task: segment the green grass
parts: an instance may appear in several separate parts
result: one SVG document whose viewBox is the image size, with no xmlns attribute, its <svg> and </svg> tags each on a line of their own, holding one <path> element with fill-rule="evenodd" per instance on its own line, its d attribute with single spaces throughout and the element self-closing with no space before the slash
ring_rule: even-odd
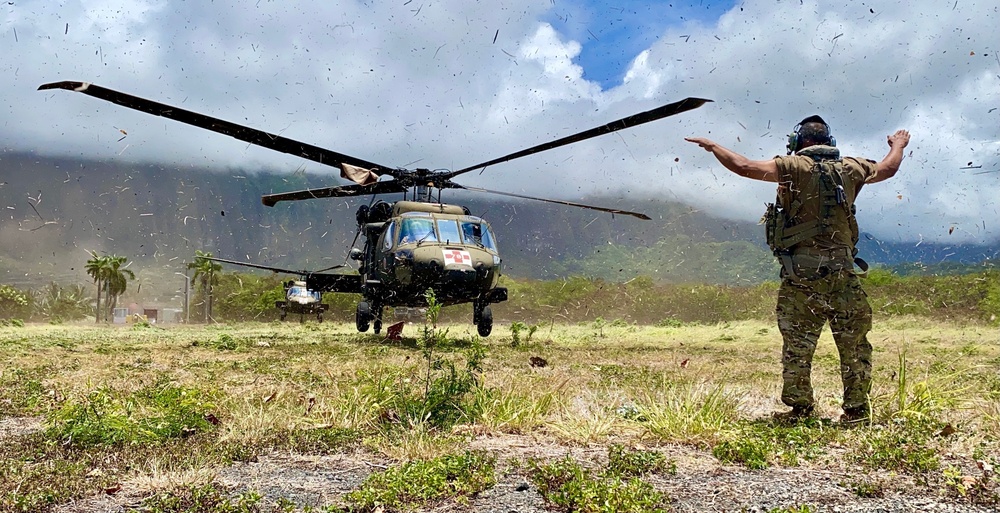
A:
<svg viewBox="0 0 1000 513">
<path fill-rule="evenodd" d="M 399 486 L 453 465 L 474 437 L 518 444 L 608 449 L 606 465 L 585 459 L 537 461 L 532 479 L 542 479 L 551 500 L 580 506 L 601 497 L 624 509 L 665 507 L 648 483 L 686 467 L 676 447 L 725 463 L 763 469 L 794 466 L 849 470 L 843 486 L 856 496 L 895 493 L 896 481 L 869 481 L 868 473 L 890 471 L 913 479 L 927 496 L 989 497 L 996 478 L 970 471 L 1000 451 L 1000 383 L 995 370 L 1000 359 L 996 327 L 965 321 L 950 323 L 914 317 L 880 318 L 869 338 L 875 347 L 874 424 L 846 430 L 821 421 L 782 426 L 769 420 L 780 391 L 780 335 L 769 321 L 669 322 L 661 326 L 640 326 L 610 311 L 599 321 L 520 326 L 516 348 L 506 336 L 480 339 L 470 324 L 441 324 L 430 333 L 408 324 L 399 343 L 371 334 L 358 334 L 350 324 L 249 323 L 135 329 L 106 326 L 29 324 L 0 331 L 0 430 L 26 416 L 45 420 L 41 433 L 4 435 L 0 448 L 0 511 L 46 511 L 133 479 L 153 480 L 148 496 L 194 503 L 195 488 L 212 481 L 184 477 L 283 450 L 306 455 L 362 454 L 399 473 L 406 464 L 421 462 L 417 478 L 383 477 Z M 830 419 L 840 414 L 840 368 L 828 330 L 820 339 L 813 372 L 819 414 Z M 205 511 L 223 511 L 254 490 L 215 489 L 222 501 Z M 427 504 L 459 500 L 472 494 L 452 483 Z M 400 503 L 417 504 L 421 500 L 399 487 Z M 492 467 L 526 455 L 502 452 Z M 546 359 L 545 367 L 530 366 L 531 356 Z M 486 468 L 467 459 L 459 468 Z M 391 487 L 371 484 L 368 494 Z"/>
<path fill-rule="evenodd" d="M 142 504 L 142 511 L 150 513 L 257 513 L 262 511 L 259 506 L 261 496 L 255 492 L 250 491 L 241 493 L 231 497 L 229 492 L 220 489 L 215 485 L 210 483 L 202 485 L 190 485 L 155 495 L 144 500 Z"/>
<path fill-rule="evenodd" d="M 842 439 L 842 431 L 831 427 L 830 423 L 816 419 L 812 419 L 792 425 L 767 421 L 738 422 L 734 430 L 726 434 L 721 441 L 712 448 L 712 454 L 722 462 L 740 464 L 752 469 L 761 470 L 773 465 L 796 466 L 803 462 L 815 460 L 826 453 L 826 449 Z"/>
<path fill-rule="evenodd" d="M 61 407 L 48 416 L 45 434 L 50 440 L 63 444 L 78 446 L 146 445 L 163 443 L 167 440 L 186 437 L 210 430 L 219 422 L 208 394 L 197 389 L 176 386 L 168 383 L 158 382 L 133 392 L 124 392 L 106 387 L 96 388 L 80 398 L 66 400 Z"/>
</svg>

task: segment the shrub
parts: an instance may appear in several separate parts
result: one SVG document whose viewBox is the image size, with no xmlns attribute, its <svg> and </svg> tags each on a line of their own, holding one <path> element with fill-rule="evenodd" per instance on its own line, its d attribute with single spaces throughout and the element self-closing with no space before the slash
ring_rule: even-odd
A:
<svg viewBox="0 0 1000 513">
<path fill-rule="evenodd" d="M 0 319 L 25 319 L 30 317 L 32 309 L 32 299 L 30 295 L 25 292 L 8 285 L 0 285 Z"/>
</svg>

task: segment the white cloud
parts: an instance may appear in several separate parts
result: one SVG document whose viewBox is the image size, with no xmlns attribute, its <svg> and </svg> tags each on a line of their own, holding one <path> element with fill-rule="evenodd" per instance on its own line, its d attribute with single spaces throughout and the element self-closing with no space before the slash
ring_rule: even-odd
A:
<svg viewBox="0 0 1000 513">
<path fill-rule="evenodd" d="M 996 2 L 968 1 L 945 5 L 931 0 L 852 2 L 745 0 L 715 22 L 667 26 L 657 43 L 634 57 L 621 85 L 604 91 L 575 62 L 582 44 L 541 21 L 552 4 L 527 0 L 484 3 L 444 0 L 436 2 L 187 2 L 157 3 L 128 0 L 93 2 L 20 0 L 0 13 L 0 117 L 0 139 L 4 147 L 100 158 L 147 159 L 220 168 L 261 166 L 292 171 L 303 161 L 68 92 L 35 92 L 37 85 L 54 80 L 84 80 L 274 132 L 387 165 L 459 168 L 692 95 L 716 100 L 696 111 L 463 177 L 469 185 L 573 199 L 604 190 L 667 196 L 722 215 L 755 221 L 774 188 L 734 176 L 681 137 L 701 134 L 757 159 L 784 153 L 784 135 L 801 118 L 818 112 L 831 123 L 843 152 L 879 160 L 885 155 L 885 134 L 907 127 L 914 135 L 899 176 L 866 188 L 859 203 L 863 228 L 885 238 L 968 241 L 996 240 L 1000 173 L 972 174 L 1000 168 L 1000 62 L 995 31 L 1000 15 Z M 982 168 L 961 171 L 970 161 Z"/>
</svg>

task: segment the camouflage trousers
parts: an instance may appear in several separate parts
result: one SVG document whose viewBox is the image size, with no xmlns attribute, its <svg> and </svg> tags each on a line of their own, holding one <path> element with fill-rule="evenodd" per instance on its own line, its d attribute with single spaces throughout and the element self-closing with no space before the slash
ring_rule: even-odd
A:
<svg viewBox="0 0 1000 513">
<path fill-rule="evenodd" d="M 841 375 L 843 386 L 843 409 L 867 407 L 872 378 L 872 347 L 867 339 L 872 323 L 872 311 L 858 277 L 848 271 L 841 271 L 812 280 L 793 280 L 784 278 L 780 287 L 776 310 L 778 326 L 783 338 L 783 378 L 782 401 L 791 407 L 805 407 L 813 405 L 814 399 L 811 378 L 812 362 L 818 339 L 825 323 L 829 322 L 834 340 L 839 353 Z"/>
</svg>

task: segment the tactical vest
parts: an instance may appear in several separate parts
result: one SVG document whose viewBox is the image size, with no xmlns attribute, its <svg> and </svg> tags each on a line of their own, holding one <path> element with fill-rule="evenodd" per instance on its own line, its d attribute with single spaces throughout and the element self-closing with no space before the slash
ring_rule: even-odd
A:
<svg viewBox="0 0 1000 513">
<path fill-rule="evenodd" d="M 775 203 L 768 204 L 764 219 L 767 243 L 775 255 L 781 262 L 785 275 L 797 279 L 793 266 L 793 255 L 805 259 L 807 254 L 819 259 L 829 270 L 852 269 L 856 262 L 863 271 L 867 269 L 867 264 L 856 258 L 859 231 L 855 213 L 854 197 L 858 189 L 854 183 L 845 183 L 845 165 L 835 148 L 828 147 L 806 148 L 797 154 L 812 158 L 811 169 L 805 180 L 793 180 L 792 174 L 786 167 L 778 166 L 782 173 Z"/>
</svg>

